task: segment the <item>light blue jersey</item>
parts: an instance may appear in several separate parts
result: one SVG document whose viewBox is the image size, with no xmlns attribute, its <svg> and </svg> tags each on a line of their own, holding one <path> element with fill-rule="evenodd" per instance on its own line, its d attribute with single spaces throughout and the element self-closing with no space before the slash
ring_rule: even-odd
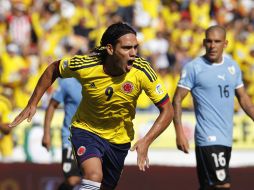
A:
<svg viewBox="0 0 254 190">
<path fill-rule="evenodd" d="M 243 86 L 242 75 L 239 66 L 230 58 L 224 56 L 222 62 L 218 64 L 212 64 L 203 57 L 199 57 L 188 63 L 184 66 L 178 86 L 190 90 L 192 95 L 195 109 L 195 114 L 197 123 L 195 130 L 195 142 L 197 146 L 222 145 L 232 147 L 233 123 L 234 105 L 235 89 L 239 88 Z"/>
<path fill-rule="evenodd" d="M 81 91 L 82 89 L 80 83 L 74 78 L 68 78 L 66 79 L 60 79 L 59 82 L 59 86 L 57 90 L 54 93 L 52 97 L 55 100 L 60 103 L 63 103 L 64 107 L 64 118 L 62 130 L 62 146 L 65 147 L 72 145 L 68 139 L 70 135 L 70 133 L 69 129 L 73 115 L 74 115 L 81 100 L 82 96 Z"/>
</svg>

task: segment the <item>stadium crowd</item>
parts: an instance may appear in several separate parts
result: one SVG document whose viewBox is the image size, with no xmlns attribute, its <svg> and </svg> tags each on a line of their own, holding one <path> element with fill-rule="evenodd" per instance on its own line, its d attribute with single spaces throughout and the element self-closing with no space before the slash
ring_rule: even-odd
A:
<svg viewBox="0 0 254 190">
<path fill-rule="evenodd" d="M 8 114 L 17 109 L 21 109 L 25 107 L 39 77 L 47 66 L 53 60 L 77 54 L 88 53 L 92 48 L 100 43 L 100 38 L 106 27 L 115 22 L 121 21 L 128 22 L 137 30 L 139 43 L 139 55 L 149 60 L 165 84 L 171 98 L 174 93 L 182 66 L 193 58 L 204 53 L 202 48 L 204 29 L 213 24 L 219 24 L 226 27 L 229 44 L 226 50 L 227 56 L 232 56 L 238 63 L 243 72 L 243 77 L 247 91 L 254 101 L 254 53 L 254 1 L 248 0 L 133 0 L 27 0 L 0 0 L 0 122 L 8 122 Z M 153 110 L 152 102 L 145 96 L 141 95 L 137 106 L 139 110 Z M 48 89 L 47 96 L 44 96 L 40 104 L 42 109 L 46 107 L 55 87 Z M 185 98 L 183 107 L 187 110 L 192 110 L 192 103 L 191 96 Z M 11 144 L 11 134 L 0 137 L 1 144 Z M 240 109 L 236 105 L 236 112 Z"/>
</svg>

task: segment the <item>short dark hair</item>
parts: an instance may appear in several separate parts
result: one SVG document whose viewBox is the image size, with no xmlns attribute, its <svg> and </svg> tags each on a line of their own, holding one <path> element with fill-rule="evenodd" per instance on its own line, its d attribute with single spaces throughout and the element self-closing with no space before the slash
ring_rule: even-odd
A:
<svg viewBox="0 0 254 190">
<path fill-rule="evenodd" d="M 206 29 L 205 34 L 205 36 L 207 36 L 209 32 L 210 32 L 214 30 L 220 31 L 223 35 L 225 39 L 226 37 L 226 30 L 223 26 L 217 25 L 212 25 L 214 26 L 210 26 L 210 27 Z"/>
<path fill-rule="evenodd" d="M 106 53 L 105 45 L 110 44 L 114 46 L 119 38 L 124 35 L 127 34 L 131 33 L 135 35 L 136 35 L 136 31 L 129 25 L 127 23 L 121 22 L 117 22 L 119 23 L 115 23 L 109 26 L 103 34 L 100 42 L 100 46 L 97 47 L 92 50 L 92 52 L 98 54 L 103 58 L 105 57 Z"/>
</svg>

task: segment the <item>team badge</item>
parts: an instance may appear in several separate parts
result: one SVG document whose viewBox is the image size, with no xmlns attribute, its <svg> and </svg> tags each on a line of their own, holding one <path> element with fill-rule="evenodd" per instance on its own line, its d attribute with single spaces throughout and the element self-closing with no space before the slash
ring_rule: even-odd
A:
<svg viewBox="0 0 254 190">
<path fill-rule="evenodd" d="M 68 172 L 71 170 L 71 163 L 64 163 L 63 166 L 63 171 L 67 173 Z"/>
<path fill-rule="evenodd" d="M 156 92 L 159 94 L 163 94 L 164 91 L 163 90 L 161 84 L 158 84 L 156 87 Z"/>
<path fill-rule="evenodd" d="M 216 174 L 217 178 L 221 181 L 224 181 L 226 177 L 226 174 L 224 169 L 219 169 L 221 170 L 216 170 Z"/>
<path fill-rule="evenodd" d="M 229 70 L 230 74 L 234 75 L 235 73 L 235 67 L 233 66 L 229 67 L 228 68 L 228 72 Z"/>
<path fill-rule="evenodd" d="M 87 149 L 83 146 L 80 146 L 77 151 L 77 155 L 80 156 L 84 154 L 86 150 Z"/>
<path fill-rule="evenodd" d="M 132 83 L 130 82 L 125 82 L 122 86 L 122 90 L 126 93 L 131 93 L 133 91 L 134 87 Z"/>
</svg>

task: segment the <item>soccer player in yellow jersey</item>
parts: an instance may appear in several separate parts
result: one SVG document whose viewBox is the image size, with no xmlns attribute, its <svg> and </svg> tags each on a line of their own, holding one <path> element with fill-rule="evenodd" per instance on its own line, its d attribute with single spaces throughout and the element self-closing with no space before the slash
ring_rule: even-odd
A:
<svg viewBox="0 0 254 190">
<path fill-rule="evenodd" d="M 135 116 L 135 109 L 137 100 L 143 89 L 161 112 L 152 127 L 144 137 L 136 142 L 130 150 L 137 150 L 137 163 L 140 170 L 143 171 L 149 167 L 148 153 L 148 149 L 151 143 L 165 130 L 172 120 L 173 116 L 173 108 L 170 102 L 165 88 L 147 61 L 141 58 L 137 57 L 138 44 L 135 29 L 124 23 L 116 23 L 109 26 L 104 33 L 101 40 L 100 46 L 94 49 L 92 55 L 76 56 L 69 59 L 63 59 L 50 64 L 41 77 L 26 107 L 15 119 L 9 126 L 14 127 L 26 119 L 30 122 L 35 113 L 37 105 L 44 92 L 55 80 L 58 77 L 66 78 L 71 77 L 78 79 L 82 86 L 82 93 L 83 97 L 79 106 L 72 120 L 71 135 L 71 140 L 77 161 L 83 175 L 82 184 L 80 190 L 99 189 L 109 190 L 115 189 L 121 174 L 124 165 L 124 161 L 130 147 L 130 143 L 133 139 L 134 135 L 133 125 L 132 121 Z"/>
</svg>

